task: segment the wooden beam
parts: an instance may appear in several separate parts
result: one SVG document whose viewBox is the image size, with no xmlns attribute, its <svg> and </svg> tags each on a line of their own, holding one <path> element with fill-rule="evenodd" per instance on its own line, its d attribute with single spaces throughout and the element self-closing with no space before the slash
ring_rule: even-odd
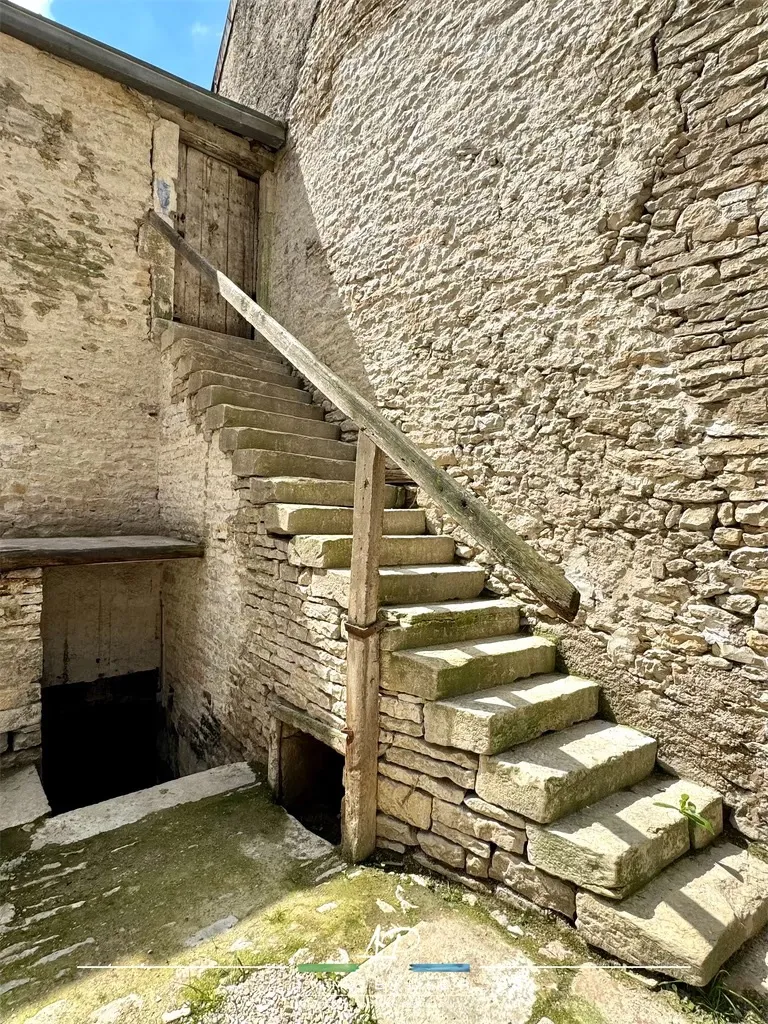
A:
<svg viewBox="0 0 768 1024">
<path fill-rule="evenodd" d="M 0 540 L 0 571 L 25 568 L 49 566 L 62 566 L 200 557 L 204 554 L 204 544 L 186 541 L 173 537 L 134 535 L 130 536 L 52 538 L 47 537 L 7 538 Z"/>
<path fill-rule="evenodd" d="M 346 693 L 347 741 L 345 767 L 345 789 L 342 826 L 342 845 L 345 856 L 354 863 L 363 860 L 374 852 L 376 844 L 377 779 L 379 696 L 379 632 L 377 625 L 379 590 L 379 567 L 385 498 L 385 455 L 368 435 L 361 430 L 358 440 L 354 495 L 353 532 L 347 629 L 348 635 Z"/>
<path fill-rule="evenodd" d="M 476 496 L 461 486 L 378 410 L 323 363 L 300 342 L 179 236 L 172 225 L 150 210 L 148 219 L 201 273 L 216 282 L 219 292 L 266 340 L 339 409 L 358 426 L 472 537 L 502 564 L 512 569 L 526 586 L 561 617 L 569 621 L 575 617 L 579 606 L 579 594 L 557 566 L 552 564 L 512 530 Z"/>
<path fill-rule="evenodd" d="M 270 715 L 277 720 L 302 732 L 306 732 L 338 753 L 345 754 L 346 750 L 346 737 L 344 732 L 318 720 L 309 714 L 285 703 L 273 696 L 268 701 L 268 708 Z"/>
</svg>

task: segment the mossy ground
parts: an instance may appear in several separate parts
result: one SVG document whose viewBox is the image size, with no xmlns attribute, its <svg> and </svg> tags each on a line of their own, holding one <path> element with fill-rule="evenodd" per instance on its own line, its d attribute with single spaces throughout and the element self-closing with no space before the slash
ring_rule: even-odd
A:
<svg viewBox="0 0 768 1024">
<path fill-rule="evenodd" d="M 366 958 L 377 926 L 382 932 L 456 915 L 491 931 L 534 962 L 542 962 L 542 948 L 556 940 L 575 965 L 595 960 L 573 930 L 535 914 L 500 907 L 522 935 L 512 935 L 489 915 L 494 906 L 482 899 L 470 906 L 463 891 L 440 882 L 420 886 L 409 875 L 377 866 L 346 868 L 333 851 L 316 850 L 312 860 L 286 812 L 273 804 L 264 784 L 164 811 L 72 846 L 51 846 L 32 852 L 29 833 L 4 838 L 0 876 L 0 904 L 12 904 L 14 916 L 0 927 L 0 990 L 5 1024 L 23 1024 L 49 1004 L 58 1003 L 51 1024 L 89 1024 L 104 1005 L 133 994 L 131 1005 L 124 1007 L 121 1024 L 157 1024 L 165 1012 L 188 1003 L 197 1017 L 217 1002 L 220 981 L 239 981 L 260 964 Z M 606 1018 L 591 1001 L 572 991 L 576 971 L 544 971 L 532 1021 L 546 1015 L 559 1024 L 605 1024 Z M 658 1000 L 658 1024 L 665 1024 L 664 1011 L 682 1007 L 674 993 L 641 994 Z M 189 944 L 202 930 L 227 919 L 231 928 Z M 628 993 L 642 987 L 611 972 L 611 984 L 628 984 Z M 82 970 L 84 965 L 114 965 L 103 970 Z"/>
</svg>

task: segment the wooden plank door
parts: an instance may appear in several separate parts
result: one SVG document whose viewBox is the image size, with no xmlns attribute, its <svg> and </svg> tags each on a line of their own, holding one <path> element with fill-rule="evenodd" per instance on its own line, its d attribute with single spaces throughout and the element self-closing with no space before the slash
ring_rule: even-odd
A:
<svg viewBox="0 0 768 1024">
<path fill-rule="evenodd" d="M 255 297 L 258 194 L 258 182 L 233 166 L 206 154 L 182 142 L 180 147 L 177 208 L 179 232 L 218 269 L 231 279 L 251 297 Z M 177 255 L 175 272 L 174 319 L 179 322 L 226 334 L 251 337 L 251 326 L 230 307 L 183 257 Z"/>
</svg>

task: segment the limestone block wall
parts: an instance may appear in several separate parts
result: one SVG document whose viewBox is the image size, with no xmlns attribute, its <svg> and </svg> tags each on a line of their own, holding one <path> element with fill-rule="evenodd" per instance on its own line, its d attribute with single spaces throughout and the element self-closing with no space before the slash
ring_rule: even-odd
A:
<svg viewBox="0 0 768 1024">
<path fill-rule="evenodd" d="M 3 130 L 0 136 L 0 176 L 5 184 L 0 226 L 4 242 L 0 256 L 0 425 L 0 535 L 156 532 L 158 521 L 156 455 L 158 440 L 157 352 L 149 333 L 150 268 L 148 258 L 137 253 L 138 225 L 152 202 L 151 164 L 153 116 L 140 96 L 92 72 L 60 60 L 0 33 L 0 86 L 3 98 Z"/>
<path fill-rule="evenodd" d="M 165 563 L 162 585 L 163 645 L 163 696 L 173 736 L 175 766 L 181 774 L 244 758 L 267 762 L 270 725 L 269 699 L 274 696 L 327 725 L 343 728 L 346 639 L 342 639 L 340 607 L 311 595 L 312 572 L 288 563 L 288 540 L 268 535 L 258 505 L 251 503 L 248 481 L 233 476 L 230 456 L 220 451 L 218 431 L 209 432 L 187 397 L 185 382 L 177 377 L 168 346 L 163 355 L 160 468 L 160 496 L 163 528 L 180 536 L 202 537 L 206 546 L 205 559 Z"/>
<path fill-rule="evenodd" d="M 583 612 L 572 628 L 554 624 L 504 567 L 491 566 L 493 587 L 522 594 L 531 625 L 558 635 L 567 667 L 603 683 L 604 712 L 658 736 L 662 760 L 673 770 L 722 790 L 748 835 L 768 837 L 768 408 L 766 404 L 768 184 L 768 17 L 760 0 L 652 0 L 640 10 L 625 0 L 566 0 L 562 4 L 437 0 L 341 5 L 321 0 L 313 12 L 298 7 L 293 29 L 259 0 L 240 0 L 219 83 L 222 93 L 288 117 L 291 139 L 272 180 L 273 214 L 263 239 L 270 311 L 341 373 L 374 395 L 381 408 L 569 575 L 582 591 Z M 282 78 L 252 55 L 281 52 Z M 477 555 L 470 538 L 460 538 L 465 556 Z"/>
<path fill-rule="evenodd" d="M 29 763 L 38 759 L 40 754 L 40 743 L 42 655 L 41 623 L 42 591 L 42 569 L 26 569 L 0 572 L 0 770 Z"/>
</svg>

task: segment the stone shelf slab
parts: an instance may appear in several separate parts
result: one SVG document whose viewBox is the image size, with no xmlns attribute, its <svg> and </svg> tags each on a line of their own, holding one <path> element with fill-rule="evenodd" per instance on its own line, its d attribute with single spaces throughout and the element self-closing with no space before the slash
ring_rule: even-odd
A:
<svg viewBox="0 0 768 1024">
<path fill-rule="evenodd" d="M 59 566 L 201 557 L 205 554 L 203 543 L 186 541 L 175 537 L 147 535 L 127 536 L 83 537 L 43 537 L 5 538 L 0 541 L 0 571 L 49 566 Z"/>
</svg>

